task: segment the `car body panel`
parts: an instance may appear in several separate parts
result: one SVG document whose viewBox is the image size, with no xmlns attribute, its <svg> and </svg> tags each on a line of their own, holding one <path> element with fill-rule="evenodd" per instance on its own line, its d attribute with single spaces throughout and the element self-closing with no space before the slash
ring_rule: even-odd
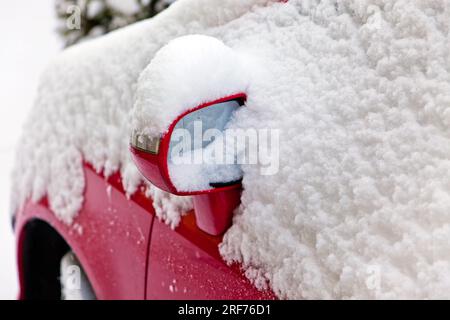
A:
<svg viewBox="0 0 450 320">
<path fill-rule="evenodd" d="M 64 239 L 78 258 L 86 273 L 98 299 L 274 299 L 272 291 L 258 291 L 243 274 L 237 266 L 227 266 L 219 254 L 218 246 L 223 236 L 211 236 L 200 230 L 196 225 L 194 211 L 189 212 L 182 218 L 179 226 L 174 231 L 156 218 L 151 199 L 146 197 L 144 189 L 140 188 L 129 199 L 125 194 L 119 172 L 106 179 L 101 173 L 96 172 L 89 164 L 84 164 L 84 172 L 86 184 L 83 207 L 71 225 L 65 224 L 54 215 L 50 208 L 46 197 L 38 202 L 27 201 L 16 217 L 16 225 L 19 278 L 22 293 L 24 286 L 24 278 L 22 272 L 22 255 L 26 224 L 34 219 L 43 220 L 55 229 Z"/>
<path fill-rule="evenodd" d="M 90 164 L 84 163 L 85 182 L 84 205 L 71 225 L 64 224 L 50 209 L 47 197 L 37 202 L 27 200 L 16 214 L 15 225 L 20 286 L 23 294 L 24 283 L 23 270 L 23 246 L 25 235 L 25 225 L 34 219 L 44 220 L 61 235 L 76 255 L 88 277 L 98 299 L 274 299 L 275 295 L 270 290 L 258 291 L 245 276 L 237 265 L 230 266 L 226 265 L 219 253 L 218 247 L 223 236 L 211 236 L 200 230 L 196 225 L 194 213 L 190 212 L 182 218 L 180 224 L 175 230 L 171 230 L 167 225 L 155 218 L 155 214 L 151 199 L 145 197 L 145 191 L 141 187 L 131 197 L 127 197 L 122 186 L 120 174 L 116 173 L 106 179 L 101 173 L 97 173 Z M 278 0 L 283 3 L 288 0 Z"/>
<path fill-rule="evenodd" d="M 222 236 L 212 236 L 204 232 L 197 227 L 194 213 L 190 212 L 182 220 L 180 224 L 175 230 L 171 230 L 167 225 L 155 220 L 152 231 L 152 238 L 150 246 L 147 297 L 152 299 L 275 299 L 271 291 L 260 291 L 253 286 L 236 265 L 232 266 L 227 266 L 222 259 L 218 250 L 218 246 L 222 239 Z"/>
<path fill-rule="evenodd" d="M 28 201 L 17 215 L 16 229 L 18 253 L 20 288 L 22 292 L 24 287 L 21 263 L 25 224 L 34 219 L 41 219 L 51 225 L 65 240 L 79 259 L 89 279 L 97 297 L 101 299 L 145 299 L 146 263 L 150 231 L 154 216 L 150 200 L 146 198 L 142 191 L 138 191 L 130 201 L 126 196 L 121 185 L 119 175 L 115 174 L 108 179 L 97 173 L 90 166 L 84 165 L 84 171 L 86 184 L 84 205 L 78 215 L 70 226 L 65 224 L 58 219 L 49 208 L 46 197 L 37 203 Z M 150 204 L 143 208 L 143 204 Z"/>
</svg>

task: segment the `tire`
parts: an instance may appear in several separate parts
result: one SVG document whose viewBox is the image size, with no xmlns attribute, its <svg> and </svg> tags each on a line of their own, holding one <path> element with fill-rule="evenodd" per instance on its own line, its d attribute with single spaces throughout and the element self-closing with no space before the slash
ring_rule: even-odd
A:
<svg viewBox="0 0 450 320">
<path fill-rule="evenodd" d="M 71 250 L 62 257 L 60 265 L 61 300 L 95 300 L 96 298 L 95 294 L 89 281 L 79 261 L 73 252 Z"/>
</svg>

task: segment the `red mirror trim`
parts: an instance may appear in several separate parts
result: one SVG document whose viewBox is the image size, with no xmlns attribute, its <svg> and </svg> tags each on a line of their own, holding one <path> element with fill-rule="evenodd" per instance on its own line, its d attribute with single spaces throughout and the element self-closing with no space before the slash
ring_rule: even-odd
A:
<svg viewBox="0 0 450 320">
<path fill-rule="evenodd" d="M 170 125 L 167 131 L 162 135 L 159 147 L 159 154 L 152 154 L 134 147 L 130 145 L 130 150 L 134 161 L 139 170 L 144 177 L 151 176 L 151 183 L 163 190 L 176 195 L 197 195 L 225 191 L 236 189 L 241 187 L 240 183 L 233 185 L 205 190 L 189 192 L 178 191 L 171 181 L 168 169 L 168 154 L 171 135 L 175 127 L 179 120 L 188 114 L 211 105 L 233 100 L 241 100 L 245 102 L 246 98 L 246 93 L 238 93 L 232 95 L 204 103 L 194 108 L 188 109 L 177 117 Z"/>
<path fill-rule="evenodd" d="M 238 93 L 218 99 L 201 104 L 199 106 L 187 110 L 178 116 L 170 125 L 166 133 L 162 136 L 160 144 L 160 152 L 158 156 L 160 156 L 159 162 L 160 164 L 161 173 L 166 182 L 170 192 L 177 195 L 196 195 L 217 192 L 231 190 L 242 187 L 240 183 L 233 185 L 205 190 L 190 192 L 178 191 L 171 181 L 168 169 L 168 153 L 171 135 L 178 121 L 188 114 L 203 108 L 216 104 L 232 100 L 241 100 L 245 102 L 247 97 L 245 93 Z"/>
</svg>

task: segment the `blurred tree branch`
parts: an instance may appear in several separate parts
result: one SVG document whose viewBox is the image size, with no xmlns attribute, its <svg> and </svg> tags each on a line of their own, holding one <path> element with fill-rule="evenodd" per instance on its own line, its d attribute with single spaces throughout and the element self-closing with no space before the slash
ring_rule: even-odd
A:
<svg viewBox="0 0 450 320">
<path fill-rule="evenodd" d="M 55 0 L 55 6 L 58 23 L 57 32 L 63 40 L 66 47 L 74 44 L 80 42 L 85 39 L 92 38 L 141 20 L 152 17 L 168 7 L 174 0 Z M 67 22 L 74 18 L 78 19 L 79 23 L 75 26 Z M 78 17 L 74 17 L 74 15 L 79 15 Z"/>
</svg>

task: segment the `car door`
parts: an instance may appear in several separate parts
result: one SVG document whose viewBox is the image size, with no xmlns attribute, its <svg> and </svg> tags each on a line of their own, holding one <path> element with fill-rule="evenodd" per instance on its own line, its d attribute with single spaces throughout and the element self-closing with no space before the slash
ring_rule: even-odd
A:
<svg viewBox="0 0 450 320">
<path fill-rule="evenodd" d="M 163 222 L 155 218 L 152 230 L 148 264 L 147 290 L 146 295 L 147 299 L 274 299 L 272 291 L 258 291 L 242 273 L 238 266 L 227 266 L 219 254 L 218 246 L 223 236 L 212 236 L 202 231 L 197 227 L 193 210 L 183 218 L 178 227 L 173 230 Z"/>
</svg>

